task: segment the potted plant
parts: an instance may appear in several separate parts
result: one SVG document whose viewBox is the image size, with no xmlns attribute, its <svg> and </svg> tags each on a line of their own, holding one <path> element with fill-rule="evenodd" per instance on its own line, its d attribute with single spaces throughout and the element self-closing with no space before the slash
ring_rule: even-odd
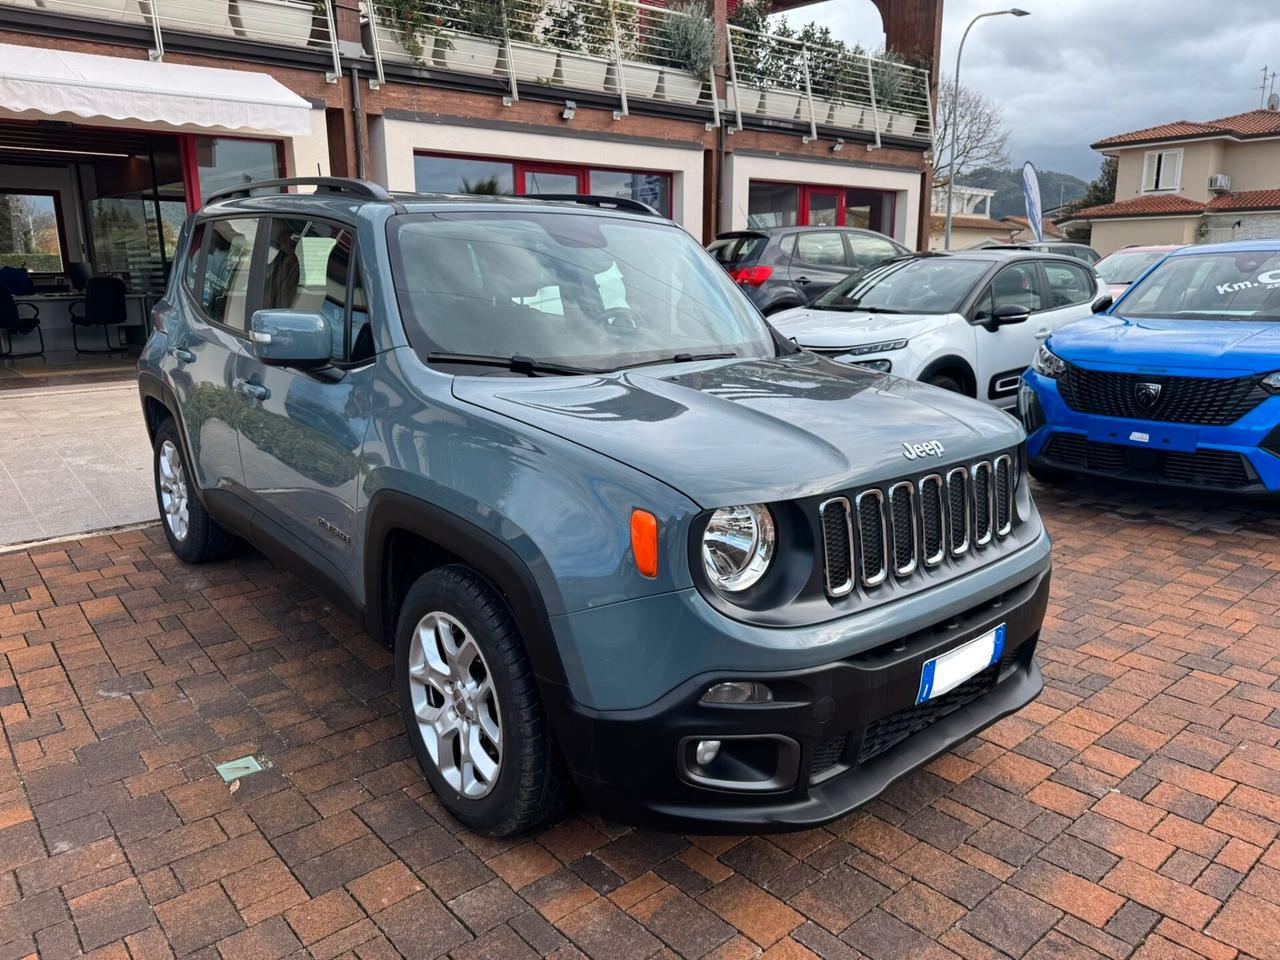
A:
<svg viewBox="0 0 1280 960">
<path fill-rule="evenodd" d="M 546 15 L 547 3 L 543 0 L 522 0 L 508 9 L 505 28 L 510 45 L 511 62 L 509 68 L 519 82 L 547 85 L 553 81 L 559 56 L 555 48 L 542 43 L 538 32 Z"/>
<path fill-rule="evenodd" d="M 864 124 L 865 107 L 861 101 L 868 99 L 865 92 L 867 83 L 865 53 L 860 45 L 855 44 L 852 48 L 844 47 L 840 50 L 833 68 L 832 81 L 832 106 L 830 119 L 831 125 L 844 129 L 857 129 Z"/>
<path fill-rule="evenodd" d="M 238 36 L 270 43 L 304 46 L 308 44 L 312 33 L 315 4 L 312 0 L 232 0 L 231 21 L 233 28 Z"/>
<path fill-rule="evenodd" d="M 576 89 L 604 91 L 613 43 L 613 34 L 610 4 L 581 0 L 556 0 L 545 18 L 542 34 L 543 39 L 559 51 L 554 81 L 558 85 Z"/>
<path fill-rule="evenodd" d="M 700 99 L 705 79 L 710 75 L 715 59 L 715 28 L 700 0 L 681 0 L 662 17 L 658 32 L 658 42 L 668 59 L 663 68 L 659 96 L 664 100 L 695 105 Z"/>
<path fill-rule="evenodd" d="M 769 25 L 767 20 L 770 4 L 769 0 L 741 0 L 729 16 L 729 23 L 744 32 L 730 32 L 730 38 L 734 45 L 736 84 L 731 84 L 727 92 L 727 108 L 735 112 L 740 109 L 743 114 L 755 114 L 760 112 L 765 90 L 764 76 L 762 71 L 765 52 L 769 43 L 768 34 Z"/>
<path fill-rule="evenodd" d="M 881 51 L 872 61 L 872 82 L 874 87 L 880 132 L 891 132 L 896 135 L 907 136 L 913 135 L 917 122 L 917 117 L 901 112 L 905 94 L 908 70 L 902 56 L 892 51 Z"/>
<path fill-rule="evenodd" d="M 229 0 L 150 0 L 150 15 L 159 19 L 162 28 L 190 29 L 194 32 L 227 35 L 235 35 L 231 24 Z"/>
<path fill-rule="evenodd" d="M 448 19 L 437 40 L 435 47 L 435 62 L 442 68 L 458 72 L 491 76 L 495 72 L 501 54 L 504 31 L 502 0 L 467 0 L 457 6 L 456 13 Z"/>
<path fill-rule="evenodd" d="M 382 0 L 375 6 L 377 23 L 370 23 L 370 29 L 376 29 L 378 44 L 385 58 L 408 60 L 420 65 L 433 64 L 444 20 L 436 11 L 428 10 L 422 0 Z"/>
<path fill-rule="evenodd" d="M 812 104 L 813 118 L 816 123 L 825 125 L 829 123 L 835 106 L 838 87 L 838 68 L 845 50 L 844 44 L 833 37 L 829 29 L 811 22 L 803 27 L 798 38 L 805 46 L 809 83 L 809 97 Z M 800 111 L 801 119 L 808 119 L 808 105 L 802 101 Z M 800 87 L 804 87 L 802 75 Z"/>
<path fill-rule="evenodd" d="M 620 91 L 619 71 L 628 97 L 652 99 L 658 96 L 658 88 L 662 73 L 661 67 L 655 62 L 649 62 L 652 58 L 651 52 L 645 50 L 642 28 L 642 14 L 640 8 L 625 0 L 610 0 L 605 4 L 611 17 L 610 29 L 617 28 L 619 61 L 610 65 L 607 86 L 610 91 L 616 93 Z"/>
<path fill-rule="evenodd" d="M 802 66 L 803 48 L 795 41 L 795 33 L 786 21 L 782 20 L 774 28 L 762 55 L 761 70 L 765 90 L 761 110 L 767 116 L 784 120 L 795 120 L 800 110 L 801 92 L 803 85 Z"/>
</svg>

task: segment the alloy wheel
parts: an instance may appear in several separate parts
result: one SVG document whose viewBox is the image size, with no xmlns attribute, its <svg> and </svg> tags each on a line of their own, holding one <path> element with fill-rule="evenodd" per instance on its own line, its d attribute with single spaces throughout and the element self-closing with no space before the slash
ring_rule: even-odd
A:
<svg viewBox="0 0 1280 960">
<path fill-rule="evenodd" d="M 174 538 L 180 542 L 185 541 L 189 532 L 189 497 L 185 473 L 180 454 L 175 444 L 169 440 L 163 440 L 158 459 L 158 479 L 164 518 L 167 525 Z"/>
<path fill-rule="evenodd" d="M 464 797 L 477 800 L 491 793 L 499 773 L 502 753 L 501 715 L 491 672 L 475 639 L 458 620 L 442 612 L 430 612 L 420 620 L 412 636 L 409 653 L 409 680 L 413 707 L 427 751 L 446 782 Z"/>
</svg>

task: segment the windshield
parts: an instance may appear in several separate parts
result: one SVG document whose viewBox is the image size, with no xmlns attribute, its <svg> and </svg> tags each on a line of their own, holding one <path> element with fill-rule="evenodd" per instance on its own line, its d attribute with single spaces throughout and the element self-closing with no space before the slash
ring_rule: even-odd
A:
<svg viewBox="0 0 1280 960">
<path fill-rule="evenodd" d="M 988 261 L 946 257 L 923 257 L 892 262 L 865 274 L 855 275 L 839 283 L 815 302 L 815 308 L 830 310 L 850 310 L 926 314 L 943 314 L 956 312 L 964 299 L 991 265 Z"/>
<path fill-rule="evenodd" d="M 1280 251 L 1269 250 L 1199 254 L 1169 257 L 1127 292 L 1118 311 L 1125 317 L 1271 321 L 1280 320 Z"/>
<path fill-rule="evenodd" d="M 406 215 L 394 218 L 389 229 L 392 268 L 400 307 L 411 344 L 425 362 L 435 353 L 530 360 L 596 372 L 686 356 L 726 355 L 757 358 L 776 355 L 776 345 L 765 322 L 714 260 L 688 234 L 668 224 L 561 212 L 501 211 Z"/>
<path fill-rule="evenodd" d="M 1110 255 L 1099 262 L 1095 267 L 1106 284 L 1130 284 L 1135 280 L 1154 262 L 1164 256 L 1164 252 L 1123 252 Z"/>
</svg>

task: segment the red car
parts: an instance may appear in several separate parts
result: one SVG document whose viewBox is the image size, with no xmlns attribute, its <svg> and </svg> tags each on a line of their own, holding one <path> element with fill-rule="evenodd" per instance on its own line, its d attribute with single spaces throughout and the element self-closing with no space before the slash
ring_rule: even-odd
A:
<svg viewBox="0 0 1280 960">
<path fill-rule="evenodd" d="M 1139 246 L 1135 245 L 1122 248 L 1108 255 L 1095 264 L 1095 269 L 1107 285 L 1113 299 L 1118 299 L 1137 278 L 1156 262 L 1172 251 L 1180 249 L 1180 245 L 1161 245 Z"/>
</svg>

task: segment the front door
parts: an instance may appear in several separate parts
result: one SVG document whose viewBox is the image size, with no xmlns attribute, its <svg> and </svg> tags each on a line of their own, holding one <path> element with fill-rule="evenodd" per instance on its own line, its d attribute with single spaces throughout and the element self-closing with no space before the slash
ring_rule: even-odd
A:
<svg viewBox="0 0 1280 960">
<path fill-rule="evenodd" d="M 331 334 L 331 365 L 318 371 L 263 364 L 248 350 L 239 359 L 238 378 L 254 393 L 242 417 L 240 447 L 246 481 L 269 537 L 283 532 L 309 549 L 320 566 L 332 566 L 353 588 L 359 572 L 352 552 L 359 477 L 359 457 L 368 422 L 373 354 L 367 330 L 367 311 L 356 275 L 354 233 L 350 227 L 306 218 L 273 218 L 267 226 L 262 261 L 261 308 L 321 313 L 328 322 Z"/>
<path fill-rule="evenodd" d="M 1005 406 L 1011 405 L 1015 399 L 1021 375 L 1029 366 L 1042 338 L 1038 336 L 1045 322 L 1047 301 L 1044 295 L 1042 277 L 1037 262 L 1030 260 L 1023 260 L 1001 268 L 975 308 L 974 319 L 978 325 L 975 331 L 978 397 Z M 1000 306 L 1015 305 L 1030 311 L 1027 321 L 991 327 L 983 326 Z"/>
<path fill-rule="evenodd" d="M 838 188 L 805 187 L 804 191 L 803 204 L 803 222 L 810 226 L 843 226 L 845 212 L 844 191 Z"/>
<path fill-rule="evenodd" d="M 171 338 L 169 363 L 197 484 L 203 490 L 242 491 L 243 475 L 236 428 L 245 404 L 245 396 L 235 389 L 236 369 L 244 350 L 250 272 L 258 223 L 256 218 L 210 220 L 198 226 L 203 254 L 184 265 L 184 289 L 179 306 L 184 317 Z"/>
</svg>

